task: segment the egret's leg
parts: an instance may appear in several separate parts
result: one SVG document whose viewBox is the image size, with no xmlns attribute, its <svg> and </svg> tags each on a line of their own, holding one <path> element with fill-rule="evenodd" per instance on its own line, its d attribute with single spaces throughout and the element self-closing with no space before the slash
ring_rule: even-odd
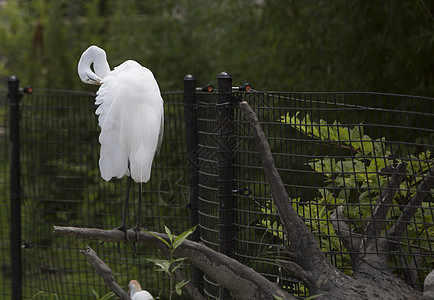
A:
<svg viewBox="0 0 434 300">
<path fill-rule="evenodd" d="M 127 243 L 128 239 L 126 224 L 126 217 L 128 204 L 130 188 L 131 186 L 131 182 L 132 180 L 130 176 L 128 176 L 127 187 L 127 192 L 125 200 L 123 214 L 122 218 L 121 225 L 115 228 L 117 230 L 123 231 L 125 235 L 125 240 Z"/>
<path fill-rule="evenodd" d="M 136 217 L 137 217 L 136 225 L 133 229 L 136 233 L 136 239 L 138 242 L 138 233 L 141 229 L 141 206 L 142 188 L 142 183 L 139 183 L 139 194 L 138 205 L 138 209 Z"/>
</svg>

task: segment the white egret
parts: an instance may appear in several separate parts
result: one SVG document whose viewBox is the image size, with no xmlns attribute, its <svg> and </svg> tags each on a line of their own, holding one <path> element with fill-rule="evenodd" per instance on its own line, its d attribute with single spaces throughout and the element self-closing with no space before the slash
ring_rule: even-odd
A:
<svg viewBox="0 0 434 300">
<path fill-rule="evenodd" d="M 152 295 L 147 291 L 146 290 L 142 290 L 141 286 L 137 280 L 131 280 L 128 285 L 129 289 L 130 297 L 132 300 L 150 300 L 154 299 Z"/>
<path fill-rule="evenodd" d="M 124 232 L 127 239 L 125 222 L 131 179 L 139 184 L 139 196 L 136 226 L 133 228 L 137 233 L 140 229 L 140 219 L 142 184 L 147 182 L 150 178 L 152 164 L 156 151 L 160 147 L 162 139 L 164 118 L 163 100 L 161 96 L 159 87 L 152 72 L 135 61 L 129 59 L 111 71 L 104 50 L 96 46 L 90 46 L 82 55 L 78 64 L 78 74 L 83 83 L 100 85 L 95 102 L 98 106 L 96 112 L 101 130 L 99 141 L 101 145 L 100 153 L 99 166 L 102 178 L 107 181 L 114 177 L 121 178 L 125 175 L 128 176 L 127 192 L 121 225 L 116 228 Z"/>
</svg>

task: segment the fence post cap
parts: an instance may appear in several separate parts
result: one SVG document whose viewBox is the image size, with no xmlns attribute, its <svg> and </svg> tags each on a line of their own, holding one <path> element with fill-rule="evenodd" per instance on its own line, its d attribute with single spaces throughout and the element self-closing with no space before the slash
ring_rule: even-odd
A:
<svg viewBox="0 0 434 300">
<path fill-rule="evenodd" d="M 18 81 L 18 78 L 14 75 L 13 75 L 9 77 L 8 82 L 13 82 Z"/>
<path fill-rule="evenodd" d="M 189 74 L 188 74 L 184 76 L 184 81 L 192 81 L 197 79 L 193 76 L 195 75 Z"/>
<path fill-rule="evenodd" d="M 232 75 L 228 72 L 221 72 L 218 76 L 217 78 L 219 79 L 228 78 L 232 78 Z"/>
</svg>

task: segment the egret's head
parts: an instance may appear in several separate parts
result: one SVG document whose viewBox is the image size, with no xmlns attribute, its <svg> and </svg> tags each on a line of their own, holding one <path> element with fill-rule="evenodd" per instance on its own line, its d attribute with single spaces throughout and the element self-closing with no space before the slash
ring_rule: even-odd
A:
<svg viewBox="0 0 434 300">
<path fill-rule="evenodd" d="M 100 85 L 102 84 L 101 80 L 111 71 L 106 58 L 106 54 L 104 50 L 98 47 L 93 45 L 91 46 L 82 54 L 78 64 L 78 73 L 80 78 L 82 82 L 89 84 L 95 84 Z M 93 65 L 93 71 L 92 67 Z"/>
<path fill-rule="evenodd" d="M 131 280 L 128 285 L 130 295 L 131 299 L 135 293 L 141 290 L 142 290 L 140 283 L 136 280 Z"/>
</svg>

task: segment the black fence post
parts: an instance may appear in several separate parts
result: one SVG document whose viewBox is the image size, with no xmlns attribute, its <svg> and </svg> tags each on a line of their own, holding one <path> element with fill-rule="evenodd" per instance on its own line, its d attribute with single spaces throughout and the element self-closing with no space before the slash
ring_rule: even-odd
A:
<svg viewBox="0 0 434 300">
<path fill-rule="evenodd" d="M 199 224 L 198 203 L 199 180 L 198 171 L 198 155 L 197 151 L 198 145 L 197 115 L 196 92 L 196 78 L 192 75 L 186 75 L 184 78 L 184 105 L 185 103 L 184 111 L 186 136 L 187 152 L 188 176 L 189 180 L 190 212 L 190 220 L 191 228 Z M 192 265 L 192 280 L 201 291 L 203 288 L 203 271 Z M 191 236 L 191 240 L 198 242 L 200 239 L 200 228 L 197 228 Z"/>
<path fill-rule="evenodd" d="M 230 257 L 234 257 L 234 242 L 235 238 L 234 225 L 234 198 L 233 194 L 234 186 L 234 171 L 233 160 L 234 138 L 233 122 L 234 114 L 234 109 L 232 101 L 232 77 L 228 72 L 223 72 L 218 75 L 218 90 L 217 97 L 218 103 L 217 107 L 218 117 L 218 197 L 219 204 L 218 206 L 219 220 L 219 251 L 224 254 Z M 232 299 L 230 292 L 222 287 L 220 290 L 220 300 Z"/>
<path fill-rule="evenodd" d="M 19 90 L 19 80 L 15 76 L 11 76 L 8 81 L 8 93 L 10 112 L 10 213 L 11 217 L 10 232 L 10 247 L 12 270 L 11 299 L 15 300 L 22 299 L 22 271 L 21 248 L 21 207 L 20 174 L 19 123 L 19 102 L 23 95 Z"/>
</svg>

